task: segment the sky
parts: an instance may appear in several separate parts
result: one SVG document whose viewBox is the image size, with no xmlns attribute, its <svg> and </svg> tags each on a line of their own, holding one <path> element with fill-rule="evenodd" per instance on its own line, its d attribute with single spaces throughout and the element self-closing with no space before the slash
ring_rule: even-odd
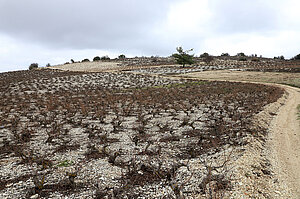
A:
<svg viewBox="0 0 300 199">
<path fill-rule="evenodd" d="M 107 56 L 114 58 L 123 53 L 128 57 L 141 56 L 168 56 L 176 51 L 176 47 L 181 46 L 185 49 L 194 48 L 193 53 L 197 56 L 205 52 L 215 56 L 225 52 L 234 55 L 242 51 L 247 55 L 255 54 L 270 57 L 283 55 L 288 59 L 300 53 L 300 1 L 293 0 L 187 0 L 81 0 L 0 0 L 0 72 L 28 69 L 30 63 L 38 63 L 39 66 L 62 64 L 73 59 L 77 61 L 87 58 L 91 60 L 96 56 Z"/>
</svg>

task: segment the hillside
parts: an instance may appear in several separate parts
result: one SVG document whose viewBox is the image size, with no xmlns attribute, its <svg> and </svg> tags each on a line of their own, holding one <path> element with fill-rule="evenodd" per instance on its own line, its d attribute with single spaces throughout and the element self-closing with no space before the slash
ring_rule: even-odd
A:
<svg viewBox="0 0 300 199">
<path fill-rule="evenodd" d="M 281 151 L 274 147 L 281 139 L 277 127 L 280 123 L 280 119 L 284 104 L 295 114 L 299 94 L 286 87 L 271 85 L 223 81 L 219 80 L 254 81 L 250 74 L 259 79 L 257 74 L 266 75 L 266 71 L 276 71 L 280 75 L 290 74 L 288 81 L 298 81 L 298 62 L 263 60 L 241 62 L 237 60 L 216 59 L 210 63 L 200 61 L 192 66 L 183 68 L 166 58 L 137 58 L 120 61 L 79 63 L 69 64 L 36 70 L 5 73 L 0 74 L 0 196 L 4 198 L 157 198 L 287 198 L 294 194 L 293 189 L 279 172 L 285 172 L 284 161 L 275 166 L 276 157 L 282 160 Z M 220 74 L 229 73 L 231 78 L 223 78 Z M 281 128 L 286 129 L 289 123 L 285 123 Z M 292 128 L 297 128 L 296 118 Z M 290 96 L 294 101 L 290 106 Z M 216 74 L 213 78 L 208 73 Z M 297 168 L 290 164 L 290 168 Z M 286 143 L 281 148 L 290 144 Z"/>
</svg>

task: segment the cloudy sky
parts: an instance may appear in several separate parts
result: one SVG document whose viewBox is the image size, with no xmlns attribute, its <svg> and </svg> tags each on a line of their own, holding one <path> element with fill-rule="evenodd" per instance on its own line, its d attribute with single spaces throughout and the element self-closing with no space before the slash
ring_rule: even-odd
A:
<svg viewBox="0 0 300 199">
<path fill-rule="evenodd" d="M 300 2 L 296 0 L 170 0 L 111 0 L 107 1 L 101 0 L 0 0 L 0 72 L 25 69 L 32 63 L 38 63 L 41 67 L 49 63 L 53 65 L 63 63 L 71 59 L 78 60 L 107 55 L 113 58 L 121 54 L 128 56 L 168 56 L 174 52 L 177 46 L 181 46 L 185 49 L 194 48 L 195 56 L 205 52 L 216 55 L 226 52 L 232 55 L 242 52 L 246 54 L 256 54 L 271 57 L 283 55 L 288 59 L 300 53 Z"/>
</svg>

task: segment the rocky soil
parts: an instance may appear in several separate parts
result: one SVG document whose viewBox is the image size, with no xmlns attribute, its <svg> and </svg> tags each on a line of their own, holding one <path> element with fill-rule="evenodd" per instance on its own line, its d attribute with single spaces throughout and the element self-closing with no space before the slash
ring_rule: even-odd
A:
<svg viewBox="0 0 300 199">
<path fill-rule="evenodd" d="M 282 89 L 268 86 L 239 83 L 196 81 L 179 79 L 175 80 L 151 76 L 126 73 L 89 73 L 63 72 L 52 70 L 35 70 L 0 74 L 0 198 L 212 198 L 253 198 L 272 197 L 263 190 L 269 188 L 269 185 L 261 186 L 259 178 L 273 179 L 268 158 L 251 159 L 254 153 L 262 153 L 261 147 L 267 138 L 267 127 L 254 123 L 254 118 L 269 104 L 277 101 L 284 94 Z M 279 182 L 273 182 L 274 191 L 279 190 Z M 253 186 L 248 187 L 247 180 L 253 182 Z"/>
</svg>

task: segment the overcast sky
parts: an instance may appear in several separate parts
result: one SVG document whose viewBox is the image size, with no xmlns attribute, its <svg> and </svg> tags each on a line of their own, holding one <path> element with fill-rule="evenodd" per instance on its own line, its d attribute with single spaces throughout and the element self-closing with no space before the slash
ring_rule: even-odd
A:
<svg viewBox="0 0 300 199">
<path fill-rule="evenodd" d="M 271 57 L 283 55 L 288 59 L 300 53 L 300 0 L 172 0 L 111 0 L 107 1 L 101 0 L 0 0 L 0 72 L 25 69 L 32 63 L 38 63 L 41 67 L 48 63 L 52 65 L 64 63 L 71 59 L 79 60 L 107 55 L 113 58 L 121 54 L 128 56 L 168 56 L 174 52 L 177 46 L 181 46 L 185 49 L 194 48 L 195 56 L 205 52 L 214 55 L 219 55 L 226 52 L 232 55 L 242 52 L 249 55 L 256 54 Z"/>
</svg>

